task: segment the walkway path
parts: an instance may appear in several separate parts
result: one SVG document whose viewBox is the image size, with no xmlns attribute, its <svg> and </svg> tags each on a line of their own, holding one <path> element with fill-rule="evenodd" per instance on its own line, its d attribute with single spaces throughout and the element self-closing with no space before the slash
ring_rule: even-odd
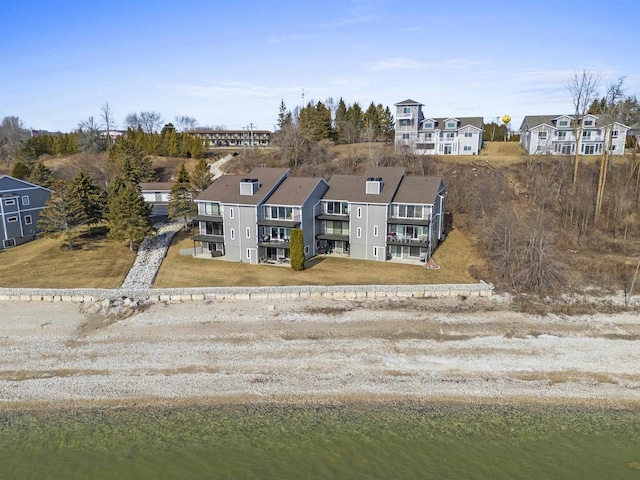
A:
<svg viewBox="0 0 640 480">
<path fill-rule="evenodd" d="M 233 158 L 233 154 L 229 154 L 214 162 L 209 165 L 211 174 L 212 174 L 212 179 L 216 180 L 215 179 L 223 175 L 224 173 L 220 168 Z"/>
<path fill-rule="evenodd" d="M 141 243 L 139 247 L 136 259 L 120 288 L 127 291 L 136 290 L 142 290 L 151 289 L 156 275 L 173 237 L 178 231 L 184 227 L 184 224 L 179 222 L 169 223 L 163 222 L 153 225 L 157 232 L 154 236 L 146 237 Z"/>
</svg>

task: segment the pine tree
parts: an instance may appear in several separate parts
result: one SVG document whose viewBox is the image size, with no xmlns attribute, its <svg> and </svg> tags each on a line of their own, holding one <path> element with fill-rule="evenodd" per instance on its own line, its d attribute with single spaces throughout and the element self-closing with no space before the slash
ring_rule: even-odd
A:
<svg viewBox="0 0 640 480">
<path fill-rule="evenodd" d="M 305 260 L 303 240 L 303 233 L 301 229 L 292 229 L 290 239 L 290 259 L 291 269 L 294 271 L 299 271 L 304 269 Z"/>
<path fill-rule="evenodd" d="M 183 218 L 185 222 L 185 228 L 188 228 L 188 218 L 196 213 L 196 206 L 193 200 L 193 195 L 190 176 L 183 162 L 179 167 L 177 174 L 171 189 L 170 198 L 168 205 L 169 215 L 171 219 Z"/>
<path fill-rule="evenodd" d="M 89 226 L 89 231 L 91 234 L 91 225 L 97 224 L 102 221 L 105 208 L 106 200 L 105 192 L 97 185 L 83 167 L 77 173 L 71 180 L 67 188 L 69 198 L 83 213 Z"/>
<path fill-rule="evenodd" d="M 33 168 L 30 173 L 29 177 L 29 181 L 34 184 L 47 188 L 51 188 L 51 187 L 54 182 L 54 176 L 52 171 L 41 162 L 38 162 Z"/>
<path fill-rule="evenodd" d="M 209 187 L 213 181 L 213 178 L 210 169 L 210 167 L 206 159 L 202 158 L 197 162 L 191 174 L 191 185 L 195 195 L 202 193 L 205 189 Z"/>
<path fill-rule="evenodd" d="M 26 164 L 19 160 L 14 163 L 11 172 L 11 176 L 15 178 L 24 180 L 28 180 L 31 172 L 31 168 Z"/>
<path fill-rule="evenodd" d="M 58 180 L 52 184 L 53 190 L 49 198 L 45 203 L 45 208 L 41 211 L 38 222 L 38 229 L 42 231 L 44 236 L 55 238 L 62 234 L 66 236 L 70 249 L 74 248 L 72 229 L 86 222 L 86 218 L 78 204 L 69 197 L 68 190 L 62 181 Z"/>
<path fill-rule="evenodd" d="M 139 185 L 131 182 L 120 183 L 116 182 L 109 190 L 108 207 L 108 213 L 104 215 L 108 222 L 109 232 L 109 236 L 118 241 L 128 241 L 130 250 L 134 250 L 133 245 L 135 241 L 143 239 L 147 234 L 151 233 L 153 229 L 150 218 L 151 212 L 151 206 L 145 202 L 142 196 Z"/>
<path fill-rule="evenodd" d="M 117 140 L 109 151 L 109 159 L 118 174 L 122 175 L 127 180 L 134 183 L 154 181 L 156 176 L 151 160 L 146 154 L 139 141 L 139 137 L 140 133 L 134 133 L 130 130 L 125 136 Z"/>
<path fill-rule="evenodd" d="M 278 118 L 277 122 L 278 130 L 282 130 L 287 125 L 291 123 L 292 119 L 291 112 L 287 110 L 284 100 L 281 101 L 279 108 Z"/>
</svg>

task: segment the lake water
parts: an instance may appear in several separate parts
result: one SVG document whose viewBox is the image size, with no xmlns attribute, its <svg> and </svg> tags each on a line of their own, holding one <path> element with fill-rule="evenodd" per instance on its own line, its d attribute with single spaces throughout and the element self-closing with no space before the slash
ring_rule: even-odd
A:
<svg viewBox="0 0 640 480">
<path fill-rule="evenodd" d="M 62 410 L 41 412 L 0 410 L 0 479 L 208 479 L 225 478 L 258 479 L 599 479 L 640 479 L 640 411 L 572 408 L 437 405 L 307 406 L 246 406 Z"/>
</svg>

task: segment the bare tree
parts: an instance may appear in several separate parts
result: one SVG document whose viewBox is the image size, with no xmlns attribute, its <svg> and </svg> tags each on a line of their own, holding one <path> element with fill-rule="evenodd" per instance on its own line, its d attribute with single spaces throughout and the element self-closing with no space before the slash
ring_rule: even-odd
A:
<svg viewBox="0 0 640 480">
<path fill-rule="evenodd" d="M 176 116 L 174 119 L 174 123 L 177 130 L 181 132 L 189 131 L 194 129 L 198 126 L 198 122 L 194 117 L 186 116 Z"/>
<path fill-rule="evenodd" d="M 101 116 L 103 123 L 103 127 L 106 131 L 106 139 L 108 144 L 111 145 L 111 131 L 115 129 L 116 125 L 113 119 L 113 114 L 109 102 L 106 102 L 101 108 Z"/>
<path fill-rule="evenodd" d="M 566 86 L 572 98 L 574 109 L 574 115 L 573 124 L 576 143 L 574 162 L 574 170 L 572 188 L 575 190 L 577 180 L 579 160 L 579 146 L 581 141 L 583 126 L 582 120 L 588 111 L 591 104 L 597 97 L 597 90 L 600 80 L 599 75 L 590 72 L 584 71 L 580 74 L 575 73 Z"/>
<path fill-rule="evenodd" d="M 163 125 L 164 121 L 161 114 L 157 112 L 140 112 L 139 114 L 133 113 L 126 116 L 125 125 L 129 128 L 136 129 L 139 127 L 146 133 L 150 134 L 159 132 Z"/>
<path fill-rule="evenodd" d="M 79 135 L 78 140 L 78 146 L 83 152 L 90 153 L 98 153 L 105 150 L 106 146 L 106 143 L 100 132 L 101 126 L 95 120 L 93 116 L 89 116 L 88 119 L 81 121 L 78 125 L 78 131 Z"/>
<path fill-rule="evenodd" d="M 609 161 L 612 154 L 613 134 L 615 123 L 618 119 L 620 115 L 620 101 L 623 95 L 623 88 L 624 78 L 620 77 L 617 81 L 608 85 L 601 115 L 605 122 L 603 130 L 603 150 L 601 158 L 595 209 L 594 217 L 594 221 L 597 222 L 601 213 Z"/>
<path fill-rule="evenodd" d="M 5 163 L 9 165 L 18 153 L 23 142 L 27 140 L 30 136 L 30 131 L 24 127 L 18 116 L 9 116 L 4 118 L 0 124 L 0 158 L 4 159 Z"/>
</svg>

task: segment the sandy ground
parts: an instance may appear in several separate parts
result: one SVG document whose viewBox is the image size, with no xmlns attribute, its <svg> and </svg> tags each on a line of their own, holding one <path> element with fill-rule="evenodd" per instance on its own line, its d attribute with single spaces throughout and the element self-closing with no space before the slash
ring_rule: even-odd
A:
<svg viewBox="0 0 640 480">
<path fill-rule="evenodd" d="M 0 406 L 126 404 L 165 402 L 310 401 L 405 399 L 498 402 L 583 402 L 603 405 L 626 404 L 640 405 L 640 319 L 634 313 L 569 317 L 533 316 L 512 312 L 492 300 L 371 299 L 366 301 L 313 299 L 290 301 L 228 301 L 209 303 L 156 304 L 125 319 L 106 318 L 90 305 L 39 303 L 0 303 Z"/>
</svg>

